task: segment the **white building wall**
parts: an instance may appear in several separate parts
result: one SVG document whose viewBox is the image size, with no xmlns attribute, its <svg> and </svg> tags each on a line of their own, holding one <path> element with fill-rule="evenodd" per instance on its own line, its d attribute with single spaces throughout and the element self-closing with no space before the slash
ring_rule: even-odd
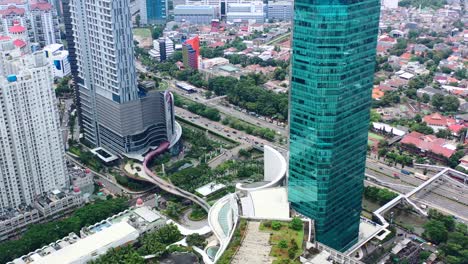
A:
<svg viewBox="0 0 468 264">
<path fill-rule="evenodd" d="M 144 25 L 148 24 L 147 9 L 147 0 L 137 0 L 139 7 L 140 13 L 139 11 L 140 17 L 140 22 L 143 26 Z"/>
<path fill-rule="evenodd" d="M 392 9 L 398 8 L 398 4 L 399 0 L 383 0 L 382 3 L 382 4 L 385 8 Z"/>
<path fill-rule="evenodd" d="M 0 77 L 0 208 L 15 207 L 21 203 L 30 204 L 36 196 L 53 189 L 69 188 L 69 181 L 65 163 L 62 134 L 60 127 L 55 95 L 52 87 L 53 79 L 49 65 L 43 53 L 39 52 L 34 54 L 10 60 L 1 58 L 3 67 L 2 66 Z M 17 77 L 14 82 L 13 75 Z M 11 80 L 6 80 L 9 75 Z"/>
</svg>

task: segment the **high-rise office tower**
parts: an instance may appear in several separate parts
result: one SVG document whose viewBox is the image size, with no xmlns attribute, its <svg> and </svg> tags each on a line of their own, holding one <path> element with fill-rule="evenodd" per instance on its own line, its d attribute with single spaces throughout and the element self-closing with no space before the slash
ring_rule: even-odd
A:
<svg viewBox="0 0 468 264">
<path fill-rule="evenodd" d="M 373 79 L 380 6 L 380 0 L 295 0 L 292 48 L 292 74 L 290 98 L 290 118 L 289 199 L 293 208 L 298 212 L 315 220 L 316 240 L 338 250 L 345 250 L 358 240 L 361 204 L 367 145 L 367 136 Z"/>
<path fill-rule="evenodd" d="M 157 40 L 153 40 L 153 49 L 151 49 L 149 53 L 151 57 L 157 60 L 162 62 L 167 60 L 174 52 L 174 44 L 172 40 L 170 38 L 166 37 L 162 37 Z"/>
<path fill-rule="evenodd" d="M 168 0 L 139 0 L 140 13 L 141 23 L 143 25 L 152 24 L 163 23 L 167 20 L 168 6 Z"/>
<path fill-rule="evenodd" d="M 154 147 L 165 141 L 170 141 L 174 136 L 173 130 L 167 127 L 167 119 L 171 119 L 171 124 L 174 125 L 173 115 L 168 116 L 166 109 L 171 108 L 172 100 L 165 100 L 165 95 L 158 91 L 142 90 L 138 88 L 134 57 L 134 49 L 129 0 L 105 0 L 101 1 L 87 0 L 70 0 L 70 11 L 78 74 L 78 86 L 80 100 L 81 122 L 85 138 L 89 144 L 98 147 L 102 147 L 117 154 L 144 154 L 150 147 Z"/>
<path fill-rule="evenodd" d="M 21 204 L 26 205 L 31 204 L 37 196 L 54 189 L 69 189 L 69 180 L 65 162 L 62 136 L 59 122 L 59 118 L 53 86 L 53 77 L 49 63 L 43 52 L 37 52 L 33 54 L 22 56 L 20 50 L 16 48 L 12 41 L 0 41 L 0 210 L 10 207 L 14 208 Z"/>
<path fill-rule="evenodd" d="M 183 59 L 184 67 L 194 69 L 198 69 L 199 67 L 198 63 L 200 51 L 199 37 L 197 36 L 187 40 L 183 43 Z"/>
</svg>

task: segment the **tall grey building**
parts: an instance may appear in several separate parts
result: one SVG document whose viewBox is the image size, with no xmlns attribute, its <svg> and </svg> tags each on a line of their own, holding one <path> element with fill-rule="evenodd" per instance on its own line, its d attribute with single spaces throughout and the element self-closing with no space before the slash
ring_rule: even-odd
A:
<svg viewBox="0 0 468 264">
<path fill-rule="evenodd" d="M 268 1 L 267 8 L 267 17 L 268 19 L 284 21 L 291 21 L 293 17 L 293 2 L 291 1 Z"/>
<path fill-rule="evenodd" d="M 53 77 L 49 63 L 43 52 L 38 52 L 28 55 L 24 55 L 14 46 L 13 41 L 0 41 L 0 215 L 5 208 L 14 208 L 22 204 L 29 205 L 40 195 L 53 189 L 68 189 L 69 185 L 68 173 L 66 169 L 61 129 L 59 123 L 59 118 L 53 86 Z"/>
<path fill-rule="evenodd" d="M 98 147 L 102 147 L 117 154 L 144 154 L 150 147 L 154 147 L 165 141 L 170 141 L 174 136 L 174 117 L 171 111 L 168 116 L 168 108 L 173 109 L 172 94 L 168 96 L 164 93 L 139 89 L 137 85 L 137 77 L 134 62 L 134 51 L 129 0 L 70 0 L 70 11 L 78 74 L 78 85 L 81 115 L 81 122 L 85 138 L 89 144 Z"/>
</svg>

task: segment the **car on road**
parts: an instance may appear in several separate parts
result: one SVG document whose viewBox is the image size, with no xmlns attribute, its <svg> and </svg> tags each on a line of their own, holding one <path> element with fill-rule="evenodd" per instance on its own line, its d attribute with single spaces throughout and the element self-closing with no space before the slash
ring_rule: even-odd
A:
<svg viewBox="0 0 468 264">
<path fill-rule="evenodd" d="M 379 167 L 380 170 L 383 170 L 383 167 Z"/>
<path fill-rule="evenodd" d="M 398 174 L 396 173 L 394 173 L 393 176 L 398 179 L 400 178 Z"/>
<path fill-rule="evenodd" d="M 411 172 L 403 169 L 402 168 L 401 173 L 408 175 L 412 174 L 411 173 Z"/>
</svg>

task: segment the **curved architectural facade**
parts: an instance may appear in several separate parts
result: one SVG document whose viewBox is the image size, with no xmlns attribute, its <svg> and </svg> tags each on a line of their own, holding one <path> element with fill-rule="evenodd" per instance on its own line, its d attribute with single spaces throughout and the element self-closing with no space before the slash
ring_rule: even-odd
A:
<svg viewBox="0 0 468 264">
<path fill-rule="evenodd" d="M 208 219 L 209 225 L 219 242 L 219 246 L 218 250 L 212 260 L 214 264 L 219 259 L 226 249 L 233 235 L 236 228 L 239 217 L 239 209 L 236 194 L 230 194 L 225 196 L 216 202 L 211 208 L 208 215 Z"/>
<path fill-rule="evenodd" d="M 268 188 L 273 187 L 279 185 L 286 175 L 287 169 L 287 164 L 286 160 L 282 155 L 282 154 L 270 146 L 264 145 L 264 181 L 267 182 L 263 185 L 255 187 L 251 187 L 245 186 L 239 182 L 236 186 L 236 189 L 249 192 Z"/>
</svg>

